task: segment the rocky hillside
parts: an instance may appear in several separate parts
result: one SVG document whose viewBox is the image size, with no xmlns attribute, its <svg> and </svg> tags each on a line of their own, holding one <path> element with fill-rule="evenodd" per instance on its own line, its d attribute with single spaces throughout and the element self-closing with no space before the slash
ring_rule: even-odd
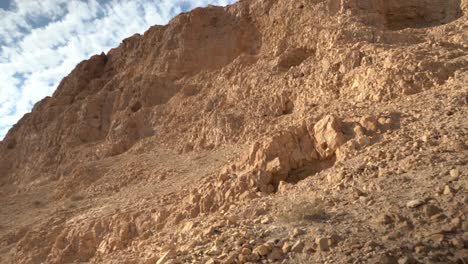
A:
<svg viewBox="0 0 468 264">
<path fill-rule="evenodd" d="M 142 35 L 137 34 L 122 41 L 119 47 L 80 63 L 60 84 L 53 96 L 42 100 L 10 130 L 0 146 L 0 263 L 400 263 L 468 263 L 468 256 L 468 157 L 468 0 L 244 0 L 225 8 L 212 6 L 179 15 L 166 26 L 154 26 Z"/>
</svg>

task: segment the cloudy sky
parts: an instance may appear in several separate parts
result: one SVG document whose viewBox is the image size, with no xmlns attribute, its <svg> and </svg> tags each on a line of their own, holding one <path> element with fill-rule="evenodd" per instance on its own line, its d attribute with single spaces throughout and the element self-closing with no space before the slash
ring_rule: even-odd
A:
<svg viewBox="0 0 468 264">
<path fill-rule="evenodd" d="M 92 55 L 107 51 L 111 48 L 118 46 L 121 40 L 136 33 L 142 33 L 152 25 L 157 24 L 165 24 L 174 16 L 181 12 L 187 11 L 196 7 L 210 4 L 219 5 L 225 5 L 235 2 L 235 0 L 0 0 L 0 141 L 11 127 L 26 113 L 30 111 L 35 103 L 44 97 L 52 94 L 61 79 L 71 71 L 76 64 Z"/>
</svg>

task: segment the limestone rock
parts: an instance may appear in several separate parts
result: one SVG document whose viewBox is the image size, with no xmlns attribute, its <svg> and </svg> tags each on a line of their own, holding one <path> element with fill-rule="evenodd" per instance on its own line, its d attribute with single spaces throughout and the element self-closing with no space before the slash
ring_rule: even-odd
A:
<svg viewBox="0 0 468 264">
<path fill-rule="evenodd" d="M 340 120 L 336 117 L 331 115 L 325 117 L 315 124 L 313 129 L 314 131 L 315 139 L 317 143 L 317 150 L 321 156 L 325 158 L 330 156 L 340 146 L 346 141 L 344 134 L 342 132 L 342 125 Z"/>
<path fill-rule="evenodd" d="M 406 206 L 409 208 L 415 208 L 420 206 L 424 204 L 424 201 L 422 200 L 410 200 L 412 201 L 407 202 Z"/>
<path fill-rule="evenodd" d="M 157 264 L 164 264 L 169 262 L 169 260 L 173 257 L 174 251 L 172 250 L 170 250 L 162 254 L 162 256 L 160 257 L 156 263 Z"/>
<path fill-rule="evenodd" d="M 268 255 L 271 251 L 271 247 L 267 245 L 263 244 L 258 246 L 253 250 L 254 255 L 255 254 L 256 254 L 260 256 L 264 256 Z"/>
<path fill-rule="evenodd" d="M 415 262 L 466 263 L 466 235 L 468 224 L 464 208 L 468 200 L 466 193 L 466 123 L 468 95 L 465 87 L 468 82 L 466 33 L 468 0 L 326 0 L 303 1 L 250 0 L 223 7 L 209 6 L 178 15 L 168 25 L 151 27 L 143 34 L 135 34 L 105 54 L 95 55 L 77 65 L 60 83 L 53 95 L 42 100 L 11 129 L 0 143 L 0 248 L 2 263 L 155 263 L 254 263 L 258 262 L 325 263 L 411 263 Z"/>
</svg>

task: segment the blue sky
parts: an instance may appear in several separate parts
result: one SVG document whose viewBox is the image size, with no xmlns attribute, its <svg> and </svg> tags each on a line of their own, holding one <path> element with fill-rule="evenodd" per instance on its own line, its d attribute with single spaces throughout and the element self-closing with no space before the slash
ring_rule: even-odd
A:
<svg viewBox="0 0 468 264">
<path fill-rule="evenodd" d="M 8 130 L 26 113 L 30 111 L 35 103 L 46 96 L 51 95 L 60 81 L 64 77 L 73 69 L 76 64 L 92 55 L 107 51 L 111 48 L 118 46 L 121 40 L 136 33 L 142 33 L 152 25 L 157 24 L 166 24 L 173 16 L 199 6 L 231 4 L 237 0 L 0 0 L 0 140 L 4 137 Z"/>
</svg>

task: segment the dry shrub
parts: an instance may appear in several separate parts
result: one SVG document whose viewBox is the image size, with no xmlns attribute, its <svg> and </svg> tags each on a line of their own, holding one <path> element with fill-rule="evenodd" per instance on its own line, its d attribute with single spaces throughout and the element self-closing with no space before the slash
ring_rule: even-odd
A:
<svg viewBox="0 0 468 264">
<path fill-rule="evenodd" d="M 289 223 L 297 222 L 320 221 L 326 219 L 326 214 L 324 202 L 322 199 L 315 198 L 308 196 L 303 195 L 303 196 L 286 197 L 279 205 L 278 212 L 278 217 L 282 220 Z"/>
</svg>

